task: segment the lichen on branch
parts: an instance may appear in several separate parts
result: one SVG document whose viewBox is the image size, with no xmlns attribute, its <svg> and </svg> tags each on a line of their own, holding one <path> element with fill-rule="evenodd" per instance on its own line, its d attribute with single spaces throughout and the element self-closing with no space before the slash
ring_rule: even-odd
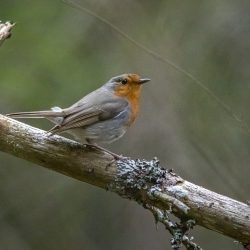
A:
<svg viewBox="0 0 250 250">
<path fill-rule="evenodd" d="M 159 214 L 167 215 L 171 213 L 175 215 L 177 221 L 170 223 L 166 217 L 158 216 L 158 221 L 165 221 L 167 225 L 173 225 L 169 228 L 174 232 L 172 246 L 180 246 L 180 240 L 183 245 L 187 244 L 192 249 L 199 249 L 197 244 L 194 243 L 192 237 L 186 235 L 189 230 L 184 230 L 186 223 L 192 221 L 196 224 L 201 226 L 228 236 L 236 240 L 246 246 L 250 245 L 250 207 L 249 205 L 211 191 L 187 181 L 165 167 L 160 166 L 159 162 L 156 158 L 150 161 L 137 159 L 138 160 L 129 159 L 115 160 L 113 156 L 104 151 L 83 145 L 60 136 L 49 136 L 45 131 L 34 128 L 28 125 L 0 115 L 0 150 L 26 160 L 103 189 L 107 189 L 116 193 L 122 197 L 134 200 L 154 214 Z M 177 237 L 181 233 L 181 237 Z"/>
</svg>

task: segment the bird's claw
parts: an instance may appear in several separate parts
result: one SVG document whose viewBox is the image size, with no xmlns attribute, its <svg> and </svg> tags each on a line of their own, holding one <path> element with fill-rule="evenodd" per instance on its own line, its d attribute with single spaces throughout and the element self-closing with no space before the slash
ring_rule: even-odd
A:
<svg viewBox="0 0 250 250">
<path fill-rule="evenodd" d="M 85 144 L 86 146 L 94 149 L 99 149 L 97 150 L 103 151 L 113 156 L 115 160 L 124 160 L 128 158 L 129 157 L 125 157 L 121 155 L 119 155 L 108 150 L 98 145 L 92 144 Z"/>
</svg>

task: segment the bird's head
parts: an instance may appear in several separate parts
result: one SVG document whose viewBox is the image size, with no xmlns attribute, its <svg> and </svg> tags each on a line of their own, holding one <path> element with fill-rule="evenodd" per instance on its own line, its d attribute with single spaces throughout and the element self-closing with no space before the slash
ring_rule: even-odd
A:
<svg viewBox="0 0 250 250">
<path fill-rule="evenodd" d="M 147 82 L 151 80 L 147 78 L 141 78 L 138 74 L 128 73 L 129 74 L 124 74 L 111 78 L 106 85 L 107 87 L 111 88 L 114 92 L 115 95 L 131 99 L 132 98 L 139 98 L 141 90 L 142 85 Z"/>
</svg>

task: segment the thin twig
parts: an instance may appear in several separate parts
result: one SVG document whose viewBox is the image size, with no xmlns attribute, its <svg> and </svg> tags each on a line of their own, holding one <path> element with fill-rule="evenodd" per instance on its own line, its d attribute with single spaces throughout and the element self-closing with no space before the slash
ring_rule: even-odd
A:
<svg viewBox="0 0 250 250">
<path fill-rule="evenodd" d="M 2 45 L 5 40 L 11 37 L 11 31 L 12 29 L 15 25 L 15 23 L 12 24 L 12 23 L 8 21 L 4 23 L 3 24 L 0 20 L 0 46 Z"/>
<path fill-rule="evenodd" d="M 243 128 L 250 136 L 250 128 L 247 122 L 239 115 L 234 112 L 230 106 L 223 101 L 211 90 L 197 78 L 190 73 L 189 72 L 167 58 L 162 56 L 134 39 L 115 25 L 109 21 L 105 18 L 92 11 L 87 8 L 82 6 L 76 2 L 69 0 L 63 0 L 61 1 L 65 3 L 72 7 L 80 10 L 97 19 L 103 23 L 108 26 L 124 38 L 139 48 L 156 59 L 168 65 L 177 71 L 181 73 L 191 80 L 193 81 L 190 81 L 194 83 L 197 85 L 209 96 L 214 99 L 216 103 L 222 107 L 234 120 L 240 124 L 240 127 Z"/>
<path fill-rule="evenodd" d="M 146 206 L 146 208 L 152 212 L 155 218 L 156 222 L 161 222 L 173 237 L 172 238 L 170 242 L 172 247 L 174 250 L 178 250 L 181 248 L 182 244 L 186 247 L 187 250 L 202 250 L 202 249 L 199 245 L 194 242 L 193 241 L 193 237 L 188 237 L 188 234 L 187 236 L 188 230 L 193 226 L 191 225 L 179 223 L 181 224 L 171 221 L 168 215 L 168 212 L 164 212 L 161 210 L 155 207 L 151 206 Z"/>
</svg>

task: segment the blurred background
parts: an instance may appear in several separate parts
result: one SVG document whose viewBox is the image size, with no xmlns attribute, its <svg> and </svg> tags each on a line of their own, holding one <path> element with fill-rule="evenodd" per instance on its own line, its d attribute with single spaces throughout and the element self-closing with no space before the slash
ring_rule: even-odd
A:
<svg viewBox="0 0 250 250">
<path fill-rule="evenodd" d="M 163 167 L 172 168 L 185 179 L 212 190 L 242 201 L 249 199 L 250 183 L 249 155 L 250 135 L 230 115 L 198 86 L 182 74 L 133 45 L 110 28 L 96 19 L 59 1 L 42 0 L 44 1 L 1 1 L 0 18 L 3 22 L 9 20 L 18 23 L 13 31 L 13 36 L 0 47 L 0 113 L 46 109 L 53 106 L 67 107 L 89 92 L 97 88 L 113 76 L 128 72 L 135 72 L 152 79 L 150 83 L 144 86 L 140 116 L 135 124 L 122 139 L 108 146 L 109 149 L 127 156 L 150 159 L 157 155 Z M 152 215 L 133 201 L 123 200 L 118 196 L 6 154 L 0 152 L 0 249 L 8 250 L 45 249 L 134 249 L 157 250 L 170 249 L 168 232 L 160 225 L 157 230 Z M 236 112 L 250 124 L 249 110 L 250 100 L 250 2 L 246 0 L 233 1 L 223 0 L 205 1 L 129 0 L 125 1 L 105 0 L 77 0 L 81 5 L 92 10 L 108 20 L 139 42 L 182 67 L 199 79 Z M 197 226 L 193 232 L 197 242 L 205 249 L 240 249 L 240 246 L 231 239 Z M 50 123 L 42 120 L 30 120 L 25 122 L 43 129 L 50 129 Z"/>
</svg>

